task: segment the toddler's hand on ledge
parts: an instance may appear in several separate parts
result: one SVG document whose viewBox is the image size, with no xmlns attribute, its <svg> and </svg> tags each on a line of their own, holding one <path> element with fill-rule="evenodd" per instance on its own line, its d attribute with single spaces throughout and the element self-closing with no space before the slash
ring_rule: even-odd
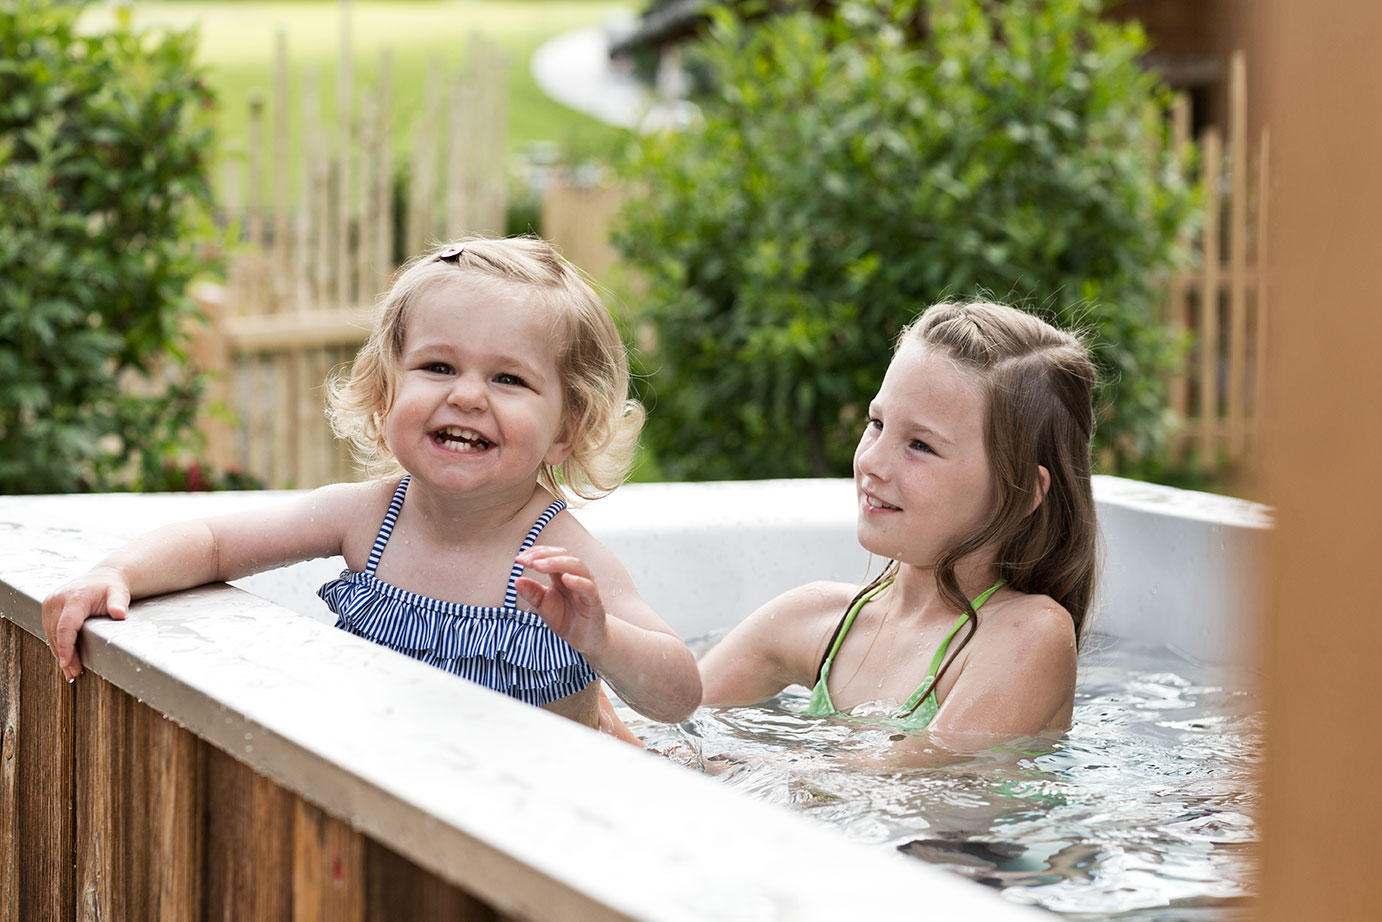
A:
<svg viewBox="0 0 1382 922">
<path fill-rule="evenodd" d="M 76 650 L 77 637 L 83 622 L 93 615 L 108 614 L 117 621 L 127 617 L 130 601 L 130 591 L 123 574 L 111 567 L 99 566 L 56 589 L 42 602 L 42 620 L 48 644 L 68 680 L 73 681 L 83 670 Z"/>
</svg>

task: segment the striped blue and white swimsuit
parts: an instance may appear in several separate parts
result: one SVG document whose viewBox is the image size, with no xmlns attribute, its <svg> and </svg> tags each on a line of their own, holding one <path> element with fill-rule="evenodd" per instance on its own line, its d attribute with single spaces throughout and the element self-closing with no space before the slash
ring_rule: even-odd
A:
<svg viewBox="0 0 1382 922">
<path fill-rule="evenodd" d="M 518 609 L 515 583 L 524 569 L 516 560 L 510 571 L 503 606 L 478 606 L 439 600 L 403 590 L 376 577 L 375 571 L 403 504 L 410 478 L 406 475 L 397 487 L 363 572 L 347 570 L 317 591 L 337 618 L 336 627 L 539 707 L 580 691 L 598 676 L 585 659 L 553 631 L 538 614 Z M 541 530 L 567 504 L 557 499 L 542 513 L 527 534 L 518 554 L 532 546 Z"/>
</svg>

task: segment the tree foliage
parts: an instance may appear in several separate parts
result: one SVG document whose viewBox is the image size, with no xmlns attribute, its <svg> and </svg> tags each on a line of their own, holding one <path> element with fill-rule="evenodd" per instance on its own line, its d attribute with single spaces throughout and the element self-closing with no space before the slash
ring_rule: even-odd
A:
<svg viewBox="0 0 1382 922">
<path fill-rule="evenodd" d="M 826 16 L 797 12 L 753 20 L 721 11 L 702 49 L 716 88 L 691 128 L 641 139 L 629 166 L 636 194 L 623 213 L 616 243 L 649 284 L 637 312 L 652 345 L 641 357 L 651 412 L 646 439 L 665 475 L 692 479 L 846 474 L 867 406 L 889 361 L 892 338 L 919 310 L 940 299 L 986 297 L 1012 302 L 1088 334 L 1105 378 L 1098 443 L 1126 469 L 1155 454 L 1165 430 L 1162 376 L 1177 348 L 1155 316 L 1166 271 L 1173 265 L 1194 197 L 1178 153 L 1168 151 L 1164 90 L 1138 61 L 1145 44 L 1138 27 L 1102 21 L 1096 0 L 947 0 L 920 7 L 906 0 L 846 0 Z"/>
<path fill-rule="evenodd" d="M 122 25 L 105 34 L 89 34 L 76 26 L 81 4 L 15 0 L 0 7 L 0 239 L 0 467 L 0 492 L 54 492 L 125 485 L 154 486 L 172 452 L 189 441 L 201 386 L 196 374 L 180 372 L 183 336 L 197 309 L 187 290 L 193 277 L 207 267 L 210 201 L 206 158 L 213 142 L 207 112 L 213 101 L 193 62 L 194 38 L 186 33 L 137 33 Z M 171 384 L 154 386 L 150 373 L 171 368 Z"/>
</svg>

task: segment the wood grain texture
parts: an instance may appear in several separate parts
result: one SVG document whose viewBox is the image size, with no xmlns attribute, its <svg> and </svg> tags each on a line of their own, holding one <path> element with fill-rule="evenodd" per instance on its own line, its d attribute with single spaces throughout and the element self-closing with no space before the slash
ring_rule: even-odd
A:
<svg viewBox="0 0 1382 922">
<path fill-rule="evenodd" d="M 0 922 L 20 922 L 18 884 L 20 864 L 18 747 L 20 743 L 20 655 L 19 644 L 24 631 L 8 621 L 0 619 Z"/>
<path fill-rule="evenodd" d="M 364 839 L 344 823 L 331 817 L 317 807 L 299 799 L 294 802 L 293 843 L 293 922 L 363 922 L 365 908 Z"/>
<path fill-rule="evenodd" d="M 206 919 L 210 922 L 238 922 L 249 918 L 262 922 L 288 922 L 291 918 L 291 891 L 293 874 L 291 864 L 292 798 L 286 791 L 218 750 L 208 749 L 206 892 Z"/>
<path fill-rule="evenodd" d="M 497 922 L 500 918 L 494 910 L 455 887 L 426 872 L 391 850 L 370 839 L 366 852 L 367 878 L 367 919 L 371 922 L 391 922 L 402 919 L 435 920 L 439 922 Z"/>
<path fill-rule="evenodd" d="M 20 670 L 20 711 L 15 753 L 18 764 L 18 892 L 19 918 L 24 920 L 69 919 L 76 914 L 74 879 L 74 853 L 73 692 L 44 643 L 21 630 L 14 632 L 19 636 Z"/>
<path fill-rule="evenodd" d="M 131 876 L 126 857 L 126 813 L 136 812 L 127 789 L 124 767 L 127 741 L 125 721 L 128 696 L 89 670 L 73 688 L 75 701 L 74 728 L 75 749 L 74 764 L 76 851 L 75 883 L 78 903 L 77 919 L 87 922 L 145 917 L 141 907 L 130 905 L 126 899 Z"/>
<path fill-rule="evenodd" d="M 1256 917 L 1261 922 L 1312 920 L 1372 922 L 1379 917 L 1376 884 L 1382 790 L 1376 780 L 1382 740 L 1375 731 L 1382 676 L 1377 663 L 1382 627 L 1368 584 L 1382 546 L 1382 485 L 1377 469 L 1382 433 L 1377 423 L 1382 377 L 1376 346 L 1382 342 L 1377 266 L 1382 247 L 1382 121 L 1366 114 L 1382 95 L 1377 39 L 1382 32 L 1382 5 L 1373 0 L 1322 0 L 1313 4 L 1272 0 L 1243 9 L 1242 24 L 1255 38 L 1249 54 L 1263 69 L 1263 109 L 1271 135 L 1270 317 L 1269 444 L 1263 492 L 1278 511 L 1263 612 L 1263 707 L 1269 717 L 1262 770 L 1260 897 Z"/>
<path fill-rule="evenodd" d="M 146 707 L 140 709 L 132 722 L 148 743 L 147 778 L 148 808 L 142 819 L 142 848 L 146 858 L 149 919 L 163 922 L 201 918 L 205 861 L 205 745 L 190 733 Z"/>
</svg>

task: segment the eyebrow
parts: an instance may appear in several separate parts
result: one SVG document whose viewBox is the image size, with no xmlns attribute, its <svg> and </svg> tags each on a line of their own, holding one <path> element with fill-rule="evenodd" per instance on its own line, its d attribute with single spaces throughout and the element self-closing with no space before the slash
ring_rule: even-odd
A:
<svg viewBox="0 0 1382 922">
<path fill-rule="evenodd" d="M 912 435 L 925 434 L 928 440 L 942 442 L 952 447 L 956 442 L 945 434 L 932 428 L 926 424 L 912 420 L 905 419 L 900 423 L 894 423 L 894 426 L 899 426 Z M 870 402 L 868 409 L 869 416 L 875 418 L 879 417 L 876 403 Z"/>
<path fill-rule="evenodd" d="M 517 370 L 523 377 L 545 380 L 547 379 L 540 369 L 523 360 L 509 356 L 501 356 L 498 360 L 501 367 L 511 367 Z"/>
</svg>

